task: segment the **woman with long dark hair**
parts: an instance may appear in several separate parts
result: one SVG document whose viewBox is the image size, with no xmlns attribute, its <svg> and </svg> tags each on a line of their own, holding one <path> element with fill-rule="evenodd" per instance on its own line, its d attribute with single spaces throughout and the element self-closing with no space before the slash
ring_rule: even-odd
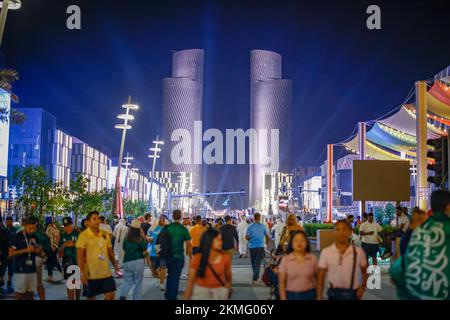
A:
<svg viewBox="0 0 450 320">
<path fill-rule="evenodd" d="M 150 268 L 150 262 L 147 250 L 147 244 L 141 227 L 141 223 L 137 220 L 133 220 L 123 243 L 124 257 L 123 261 L 124 277 L 123 283 L 120 292 L 120 299 L 125 300 L 131 288 L 134 287 L 132 296 L 134 300 L 139 300 L 142 293 L 142 286 L 145 263 L 146 261 Z"/>
<path fill-rule="evenodd" d="M 203 233 L 200 244 L 200 251 L 193 256 L 190 266 L 188 283 L 183 298 L 186 300 L 225 300 L 230 298 L 232 278 L 231 269 L 231 261 L 229 255 L 222 252 L 222 241 L 220 232 L 215 229 L 209 229 Z"/>
<path fill-rule="evenodd" d="M 290 237 L 287 249 L 288 255 L 284 256 L 279 267 L 278 275 L 279 279 L 279 291 L 281 300 L 316 300 L 316 295 L 317 276 L 318 268 L 318 262 L 316 256 L 310 253 L 310 245 L 306 233 L 303 231 L 294 231 Z"/>
</svg>

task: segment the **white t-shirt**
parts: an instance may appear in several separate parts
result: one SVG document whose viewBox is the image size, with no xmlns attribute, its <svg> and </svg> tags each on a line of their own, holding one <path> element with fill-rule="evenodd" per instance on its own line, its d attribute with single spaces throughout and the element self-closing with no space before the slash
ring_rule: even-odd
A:
<svg viewBox="0 0 450 320">
<path fill-rule="evenodd" d="M 393 221 L 391 222 L 391 226 L 395 227 L 399 227 L 400 226 L 403 224 L 404 225 L 402 231 L 402 232 L 406 232 L 408 230 L 409 226 L 409 221 L 408 217 L 404 214 L 403 214 L 399 217 L 395 217 Z M 398 220 L 398 226 L 397 225 L 397 218 Z"/>
<path fill-rule="evenodd" d="M 371 232 L 373 231 L 374 233 L 370 235 L 362 235 L 361 238 L 362 243 L 374 244 L 378 244 L 378 235 L 382 230 L 382 228 L 378 223 L 374 222 L 371 223 L 367 221 L 360 225 L 359 231 L 361 232 L 362 231 L 366 233 Z"/>
<path fill-rule="evenodd" d="M 351 282 L 351 278 L 353 267 L 353 260 L 354 258 L 352 245 L 351 247 L 350 245 L 342 256 L 335 244 L 323 249 L 320 256 L 319 263 L 319 268 L 327 270 L 328 279 L 334 288 L 349 289 Z M 367 267 L 367 259 L 363 250 L 359 247 L 355 247 L 356 251 L 356 262 L 353 286 L 353 289 L 357 289 L 361 284 L 362 275 L 361 268 Z"/>
<path fill-rule="evenodd" d="M 105 223 L 101 223 L 99 227 L 99 229 L 106 232 L 111 236 L 112 236 L 113 232 L 112 233 L 112 229 L 110 225 Z"/>
</svg>

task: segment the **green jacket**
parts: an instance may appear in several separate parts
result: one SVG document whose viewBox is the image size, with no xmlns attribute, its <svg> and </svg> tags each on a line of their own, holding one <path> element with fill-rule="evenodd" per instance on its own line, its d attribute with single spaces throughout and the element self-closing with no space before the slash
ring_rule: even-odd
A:
<svg viewBox="0 0 450 320">
<path fill-rule="evenodd" d="M 50 240 L 48 236 L 43 232 L 39 230 L 38 230 L 33 234 L 35 235 L 37 239 L 39 244 L 45 252 L 49 252 L 51 249 Z"/>
<path fill-rule="evenodd" d="M 442 213 L 437 213 L 432 216 L 421 226 L 414 230 L 407 248 L 405 255 L 396 261 L 392 266 L 390 272 L 392 278 L 397 287 L 398 298 L 405 299 L 440 300 L 450 300 L 450 218 L 446 215 Z"/>
</svg>

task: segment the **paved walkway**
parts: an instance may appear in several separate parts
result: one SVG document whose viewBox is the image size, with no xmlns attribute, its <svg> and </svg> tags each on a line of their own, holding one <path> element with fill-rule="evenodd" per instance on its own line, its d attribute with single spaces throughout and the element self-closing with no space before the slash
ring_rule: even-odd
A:
<svg viewBox="0 0 450 320">
<path fill-rule="evenodd" d="M 236 257 L 233 262 L 233 300 L 267 300 L 270 293 L 270 288 L 266 287 L 262 283 L 255 286 L 251 285 L 252 272 L 251 267 L 250 260 L 247 258 L 240 259 Z M 381 278 L 381 290 L 367 290 L 364 299 L 366 300 L 397 300 L 394 288 L 387 273 L 387 266 L 383 266 Z M 144 274 L 143 295 L 143 300 L 164 300 L 164 293 L 159 289 L 159 280 L 152 277 L 149 269 L 147 267 Z M 46 298 L 49 300 L 67 300 L 65 282 L 62 281 L 56 284 L 44 283 L 46 291 Z M 186 285 L 186 280 L 181 280 L 180 285 L 180 299 Z M 115 278 L 118 290 L 122 283 L 122 279 Z M 61 279 L 61 275 L 56 271 L 54 272 L 55 280 Z M 0 299 L 12 299 L 12 295 Z M 46 279 L 46 272 L 44 272 L 44 279 Z"/>
</svg>

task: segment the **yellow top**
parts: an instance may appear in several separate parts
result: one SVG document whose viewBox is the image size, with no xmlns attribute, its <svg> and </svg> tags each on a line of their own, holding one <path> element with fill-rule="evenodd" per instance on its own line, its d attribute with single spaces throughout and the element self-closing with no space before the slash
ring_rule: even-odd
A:
<svg viewBox="0 0 450 320">
<path fill-rule="evenodd" d="M 195 224 L 197 225 L 193 226 L 189 232 L 189 233 L 191 237 L 191 241 L 192 247 L 200 247 L 200 243 L 201 237 L 205 229 L 201 224 Z"/>
<path fill-rule="evenodd" d="M 108 278 L 112 276 L 112 273 L 109 266 L 108 248 L 112 248 L 111 240 L 107 232 L 100 230 L 98 234 L 96 235 L 88 228 L 80 233 L 76 245 L 77 248 L 85 249 L 85 259 L 87 270 L 87 279 L 91 280 Z"/>
</svg>

